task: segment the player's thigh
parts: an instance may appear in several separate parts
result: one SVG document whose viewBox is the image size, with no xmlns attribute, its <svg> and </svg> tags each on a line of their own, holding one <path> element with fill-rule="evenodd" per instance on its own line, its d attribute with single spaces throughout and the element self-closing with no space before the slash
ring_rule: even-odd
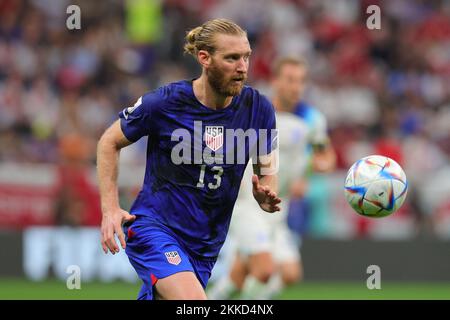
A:
<svg viewBox="0 0 450 320">
<path fill-rule="evenodd" d="M 187 271 L 179 272 L 158 280 L 155 286 L 158 296 L 158 298 L 166 300 L 206 300 L 207 298 L 204 290 L 202 286 L 194 273 Z"/>
<path fill-rule="evenodd" d="M 242 289 L 245 279 L 247 275 L 247 271 L 246 261 L 240 254 L 236 253 L 233 259 L 230 270 L 230 277 L 233 282 L 238 289 Z"/>
</svg>

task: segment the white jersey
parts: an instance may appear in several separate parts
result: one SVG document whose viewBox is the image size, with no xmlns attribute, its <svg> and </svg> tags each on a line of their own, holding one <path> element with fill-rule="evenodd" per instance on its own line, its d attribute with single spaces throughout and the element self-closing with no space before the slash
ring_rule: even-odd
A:
<svg viewBox="0 0 450 320">
<path fill-rule="evenodd" d="M 289 198 L 289 190 L 291 183 L 302 176 L 306 167 L 307 161 L 305 155 L 307 148 L 307 142 L 308 127 L 301 119 L 292 113 L 284 112 L 277 112 L 276 117 L 278 136 L 279 168 L 278 173 L 278 196 L 283 199 Z M 255 202 L 252 192 L 252 184 L 251 180 L 253 173 L 252 164 L 250 160 L 243 177 L 237 201 L 235 207 L 242 201 Z"/>
<path fill-rule="evenodd" d="M 278 132 L 279 167 L 278 174 L 278 196 L 282 199 L 281 212 L 269 213 L 263 211 L 253 197 L 251 180 L 253 173 L 252 163 L 249 162 L 244 174 L 239 194 L 234 209 L 231 225 L 231 233 L 241 253 L 250 254 L 260 251 L 269 251 L 273 252 L 277 260 L 300 259 L 294 238 L 288 229 L 286 222 L 289 202 L 289 191 L 291 183 L 303 176 L 307 161 L 306 155 L 308 127 L 301 119 L 292 113 L 282 112 L 277 112 L 276 117 Z"/>
</svg>

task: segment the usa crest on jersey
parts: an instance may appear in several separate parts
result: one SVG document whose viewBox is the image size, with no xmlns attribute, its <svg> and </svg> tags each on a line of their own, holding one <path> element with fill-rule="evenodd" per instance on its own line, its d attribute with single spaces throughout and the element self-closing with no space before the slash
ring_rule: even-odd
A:
<svg viewBox="0 0 450 320">
<path fill-rule="evenodd" d="M 206 126 L 205 129 L 204 140 L 206 144 L 206 146 L 212 150 L 212 151 L 216 151 L 223 146 L 224 136 L 224 127 L 222 126 Z"/>
<path fill-rule="evenodd" d="M 167 260 L 170 264 L 177 265 L 181 262 L 181 258 L 178 253 L 177 251 L 172 251 L 168 252 L 165 252 L 165 255 Z"/>
</svg>

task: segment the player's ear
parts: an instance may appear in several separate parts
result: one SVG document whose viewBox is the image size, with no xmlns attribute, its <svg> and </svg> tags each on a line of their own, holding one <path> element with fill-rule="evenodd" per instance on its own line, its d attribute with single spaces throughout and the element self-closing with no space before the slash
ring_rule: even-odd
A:
<svg viewBox="0 0 450 320">
<path fill-rule="evenodd" d="M 197 56 L 199 62 L 202 67 L 209 67 L 211 60 L 211 56 L 209 52 L 205 50 L 199 50 Z"/>
</svg>

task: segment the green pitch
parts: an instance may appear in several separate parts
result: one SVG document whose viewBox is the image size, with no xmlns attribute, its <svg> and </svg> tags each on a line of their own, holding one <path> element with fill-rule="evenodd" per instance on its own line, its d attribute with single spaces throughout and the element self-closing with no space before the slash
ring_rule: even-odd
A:
<svg viewBox="0 0 450 320">
<path fill-rule="evenodd" d="M 365 283 L 305 283 L 291 288 L 287 288 L 278 298 L 287 300 L 298 299 L 310 299 L 319 300 L 323 299 L 346 300 L 403 300 L 423 299 L 424 300 L 450 300 L 450 283 L 381 283 L 381 289 L 368 290 Z"/>
<path fill-rule="evenodd" d="M 370 290 L 366 288 L 365 283 L 325 283 L 307 282 L 287 289 L 278 298 L 287 300 L 298 299 L 312 299 L 316 300 L 323 299 L 363 299 L 367 300 L 378 299 L 429 299 L 438 300 L 443 299 L 450 300 L 450 283 L 382 283 L 380 290 Z M 140 284 L 119 282 L 107 283 L 81 283 L 81 290 L 70 290 L 66 288 L 66 283 L 55 280 L 50 280 L 42 282 L 32 282 L 21 279 L 16 279 L 4 278 L 0 280 L 0 299 L 34 299 L 53 300 L 84 299 L 88 300 L 95 299 L 127 299 L 134 300 L 140 288 Z"/>
</svg>

